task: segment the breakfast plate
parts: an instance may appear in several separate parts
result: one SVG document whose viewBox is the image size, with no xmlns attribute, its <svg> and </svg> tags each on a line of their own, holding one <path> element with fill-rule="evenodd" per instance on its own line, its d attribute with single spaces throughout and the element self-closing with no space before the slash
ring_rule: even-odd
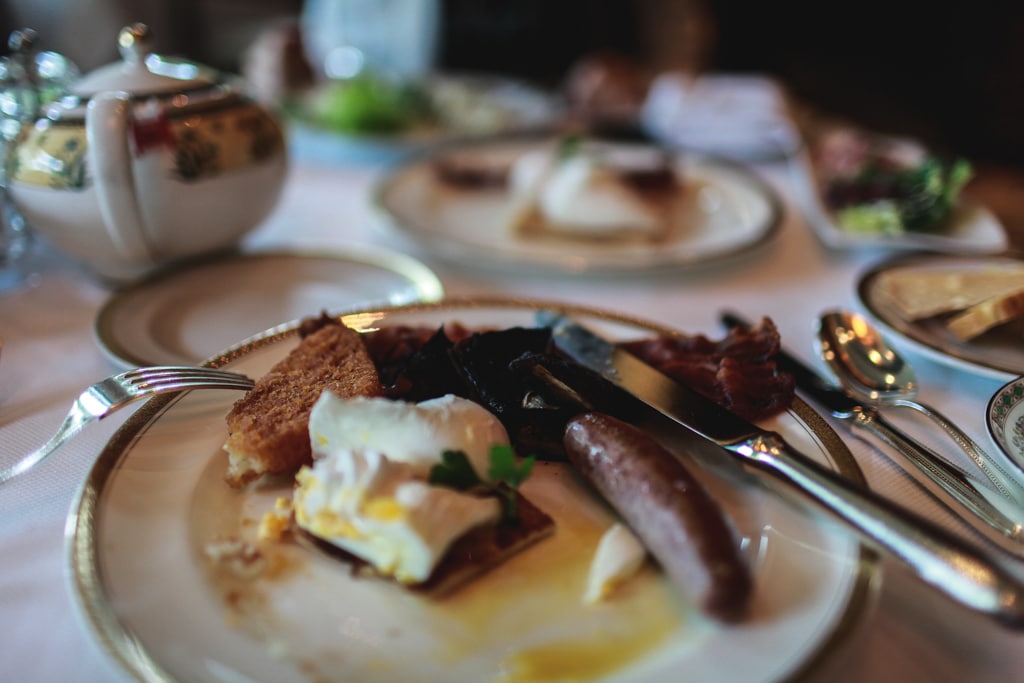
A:
<svg viewBox="0 0 1024 683">
<path fill-rule="evenodd" d="M 393 132 L 355 132 L 341 130 L 322 120 L 311 103 L 325 94 L 316 90 L 286 108 L 290 152 L 294 158 L 309 162 L 329 164 L 375 164 L 396 162 L 441 144 L 482 137 L 552 128 L 561 119 L 562 107 L 554 96 L 526 83 L 496 75 L 460 73 L 428 75 L 413 85 L 430 104 L 431 116 L 411 123 Z M 321 89 L 338 86 L 325 84 Z"/>
<path fill-rule="evenodd" d="M 985 270 L 1000 266 L 1019 266 L 1022 262 L 1011 257 L 931 254 L 914 253 L 891 257 L 870 268 L 859 277 L 856 287 L 857 295 L 867 314 L 890 334 L 904 342 L 922 355 L 938 363 L 986 377 L 1006 381 L 1024 374 L 1024 349 L 1021 345 L 1019 331 L 1012 329 L 994 330 L 969 341 L 961 341 L 944 324 L 941 317 L 932 317 L 914 321 L 905 319 L 887 297 L 880 284 L 882 275 L 897 268 L 914 268 L 924 272 L 952 268 Z"/>
<path fill-rule="evenodd" d="M 241 490 L 226 486 L 225 417 L 238 393 L 206 391 L 153 399 L 132 415 L 99 455 L 70 513 L 68 528 L 71 588 L 81 616 L 102 646 L 127 673 L 142 681 L 462 681 L 629 681 L 639 683 L 724 680 L 767 681 L 788 680 L 821 671 L 848 646 L 872 600 L 877 566 L 873 554 L 814 510 L 789 496 L 780 496 L 684 436 L 673 437 L 673 446 L 694 453 L 694 470 L 734 521 L 753 571 L 755 592 L 748 619 L 728 627 L 708 622 L 686 606 L 651 565 L 609 600 L 593 606 L 582 603 L 585 575 L 598 537 L 612 521 L 609 511 L 563 463 L 539 463 L 522 492 L 556 520 L 556 532 L 448 597 L 430 598 L 385 582 L 357 576 L 336 560 L 283 540 L 265 547 L 268 571 L 249 580 L 221 573 L 204 558 L 203 549 L 210 541 L 254 538 L 261 516 L 292 490 L 287 480 Z M 531 325 L 537 308 L 566 311 L 614 338 L 629 339 L 666 332 L 661 326 L 598 310 L 548 302 L 462 299 L 348 313 L 343 322 L 359 330 L 401 324 L 430 326 L 459 321 L 471 328 Z M 800 400 L 769 424 L 813 458 L 855 480 L 864 479 L 851 454 L 821 417 Z M 259 377 L 297 344 L 295 325 L 275 328 L 223 352 L 208 362 Z"/>
<path fill-rule="evenodd" d="M 942 229 L 931 232 L 908 231 L 901 234 L 860 233 L 844 229 L 838 224 L 823 202 L 808 152 L 804 150 L 790 162 L 791 176 L 798 201 L 810 226 L 820 241 L 827 247 L 838 250 L 860 250 L 927 251 L 958 254 L 994 254 L 1004 251 L 1009 244 L 1003 225 L 990 209 L 964 195 L 958 196 L 950 215 Z"/>
<path fill-rule="evenodd" d="M 292 250 L 267 250 L 231 253 L 177 267 L 113 293 L 97 314 L 93 335 L 104 354 L 115 366 L 129 368 L 147 365 L 196 364 L 239 339 L 262 331 L 273 325 L 324 309 L 338 311 L 360 305 L 385 305 L 437 300 L 443 297 L 443 286 L 435 274 L 422 263 L 401 253 L 376 248 L 352 246 L 344 249 Z"/>
<path fill-rule="evenodd" d="M 612 241 L 578 237 L 526 234 L 514 226 L 520 207 L 505 186 L 454 187 L 437 176 L 437 163 L 452 159 L 469 160 L 482 167 L 508 165 L 524 154 L 555 142 L 523 136 L 448 147 L 406 162 L 384 177 L 375 188 L 374 201 L 382 219 L 379 225 L 421 250 L 459 265 L 516 272 L 531 271 L 598 275 L 670 272 L 716 264 L 764 245 L 777 234 L 782 211 L 775 192 L 744 166 L 718 158 L 690 153 L 672 152 L 669 158 L 681 183 L 664 236 L 654 240 Z M 652 151 L 656 148 L 626 143 L 599 142 L 604 150 L 615 152 Z"/>
</svg>

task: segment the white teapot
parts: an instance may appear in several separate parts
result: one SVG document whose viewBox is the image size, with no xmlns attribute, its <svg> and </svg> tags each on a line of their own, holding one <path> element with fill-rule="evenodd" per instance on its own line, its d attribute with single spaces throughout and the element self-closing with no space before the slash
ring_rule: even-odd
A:
<svg viewBox="0 0 1024 683">
<path fill-rule="evenodd" d="M 7 189 L 14 206 L 32 229 L 110 283 L 119 285 L 179 259 L 231 247 L 265 218 L 277 203 L 286 174 L 287 158 L 282 128 L 274 115 L 243 93 L 226 75 L 193 63 L 150 53 L 148 27 L 138 24 L 122 29 L 118 38 L 122 61 L 104 66 L 74 82 L 66 93 L 46 106 L 34 122 L 24 123 L 7 155 Z"/>
</svg>

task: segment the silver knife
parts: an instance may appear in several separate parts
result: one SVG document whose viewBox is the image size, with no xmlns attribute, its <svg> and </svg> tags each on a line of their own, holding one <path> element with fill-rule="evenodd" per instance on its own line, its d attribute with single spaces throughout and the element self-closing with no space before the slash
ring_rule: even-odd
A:
<svg viewBox="0 0 1024 683">
<path fill-rule="evenodd" d="M 852 431 L 860 435 L 871 435 L 885 445 L 895 450 L 902 468 L 918 484 L 977 531 L 999 545 L 1010 544 L 1013 552 L 1020 552 L 1024 539 L 1024 525 L 993 504 L 978 487 L 989 488 L 986 484 L 951 464 L 940 455 L 886 420 L 875 407 L 864 405 L 824 379 L 791 354 L 781 349 L 777 356 L 778 367 L 794 376 L 798 390 L 830 412 L 836 419 L 840 420 Z M 749 323 L 733 313 L 721 314 L 721 321 L 729 326 L 751 327 Z M 971 523 L 973 518 L 979 520 L 982 524 Z"/>
<path fill-rule="evenodd" d="M 1002 558 L 954 536 L 937 525 L 852 482 L 791 447 L 780 434 L 759 427 L 739 417 L 696 392 L 671 379 L 624 350 L 563 315 L 548 310 L 537 313 L 537 323 L 551 328 L 554 345 L 569 357 L 623 389 L 672 420 L 757 469 L 793 487 L 856 531 L 864 541 L 908 565 L 922 580 L 961 604 L 987 615 L 1011 628 L 1024 629 L 1024 574 Z"/>
</svg>

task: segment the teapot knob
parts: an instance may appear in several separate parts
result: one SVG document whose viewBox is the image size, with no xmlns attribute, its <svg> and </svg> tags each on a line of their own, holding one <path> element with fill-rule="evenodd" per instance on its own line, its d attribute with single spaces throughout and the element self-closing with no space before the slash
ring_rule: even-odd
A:
<svg viewBox="0 0 1024 683">
<path fill-rule="evenodd" d="M 151 32 L 147 24 L 141 23 L 136 23 L 121 29 L 118 38 L 119 51 L 123 59 L 130 64 L 138 64 L 144 62 L 145 58 L 151 51 Z"/>
</svg>

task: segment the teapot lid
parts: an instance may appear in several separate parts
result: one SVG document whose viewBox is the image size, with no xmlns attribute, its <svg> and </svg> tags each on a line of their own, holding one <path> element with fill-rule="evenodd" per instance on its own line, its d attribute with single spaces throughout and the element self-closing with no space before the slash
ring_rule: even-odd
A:
<svg viewBox="0 0 1024 683">
<path fill-rule="evenodd" d="M 70 88 L 73 94 L 86 97 L 105 91 L 123 91 L 133 94 L 153 95 L 166 94 L 206 87 L 216 84 L 220 79 L 216 70 L 184 60 L 162 56 L 151 52 L 151 31 L 145 24 L 137 23 L 120 30 L 118 38 L 118 45 L 122 60 L 99 68 L 83 77 Z"/>
</svg>

